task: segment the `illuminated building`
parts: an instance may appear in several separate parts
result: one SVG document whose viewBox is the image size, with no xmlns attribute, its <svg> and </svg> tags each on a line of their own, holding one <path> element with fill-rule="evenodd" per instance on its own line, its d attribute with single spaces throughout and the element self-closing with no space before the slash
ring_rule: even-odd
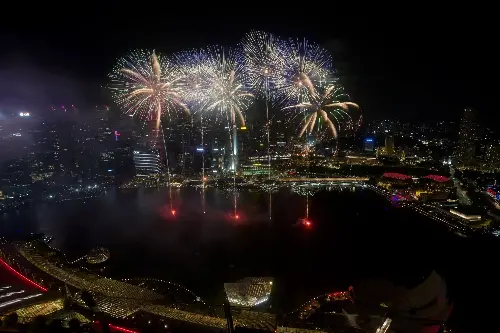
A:
<svg viewBox="0 0 500 333">
<path fill-rule="evenodd" d="M 499 188 L 495 186 L 489 186 L 488 185 L 487 192 L 493 199 L 500 201 L 500 188 Z M 1 199 L 1 195 L 0 197 Z"/>
<path fill-rule="evenodd" d="M 161 167 L 160 156 L 159 151 L 151 149 L 147 150 L 141 150 L 137 149 L 133 151 L 133 156 L 136 173 L 137 176 L 147 176 L 158 175 L 161 171 Z"/>
<path fill-rule="evenodd" d="M 220 172 L 224 170 L 225 158 L 225 148 L 222 144 L 219 146 L 214 145 L 210 152 L 210 163 L 213 174 L 214 173 Z M 217 144 L 217 141 L 214 143 Z"/>
<path fill-rule="evenodd" d="M 238 129 L 238 147 L 237 145 L 238 152 L 237 156 L 238 160 L 236 165 L 238 166 L 243 163 L 246 163 L 248 160 L 250 149 L 251 139 L 249 131 L 246 126 L 243 126 Z"/>
<path fill-rule="evenodd" d="M 468 221 L 473 222 L 481 221 L 482 218 L 480 214 L 477 214 L 474 210 L 467 207 L 460 207 L 456 208 L 450 209 L 450 213 L 455 215 L 463 219 Z"/>
<path fill-rule="evenodd" d="M 496 172 L 500 170 L 500 142 L 497 141 L 497 142 L 489 144 L 486 149 L 485 158 L 486 165 L 485 166 L 485 171 L 492 172 Z"/>
<path fill-rule="evenodd" d="M 269 173 L 269 167 L 267 163 L 252 163 L 254 164 L 245 165 L 241 165 L 241 169 L 240 170 L 242 175 L 245 176 L 259 176 L 268 175 Z"/>
<path fill-rule="evenodd" d="M 459 167 L 466 168 L 470 168 L 475 164 L 475 160 L 477 137 L 477 133 L 478 127 L 475 121 L 475 115 L 473 110 L 469 109 L 465 109 L 464 114 L 462 118 L 460 123 L 460 127 L 458 137 L 458 141 L 455 154 L 457 165 Z"/>
<path fill-rule="evenodd" d="M 411 198 L 425 201 L 430 200 L 447 200 L 453 188 L 453 184 L 450 178 L 439 175 L 429 175 L 418 178 L 403 174 L 391 172 L 385 172 L 376 185 L 382 187 L 389 191 L 405 196 L 409 199 Z"/>
<path fill-rule="evenodd" d="M 34 318 L 38 316 L 46 316 L 59 311 L 63 310 L 64 306 L 64 301 L 61 297 L 55 300 L 45 301 L 41 303 L 33 304 L 26 305 L 26 304 L 21 305 L 10 312 L 15 312 L 19 317 L 19 323 L 25 323 L 30 322 Z"/>
<path fill-rule="evenodd" d="M 238 306 L 251 307 L 256 306 L 265 302 L 269 299 L 272 288 L 272 278 L 256 277 L 247 277 L 235 283 L 225 283 L 224 288 L 228 299 L 231 305 Z"/>
<path fill-rule="evenodd" d="M 344 161 L 344 162 L 348 164 L 367 165 L 375 165 L 379 164 L 377 158 L 372 155 L 349 153 L 351 154 L 345 156 L 345 158 L 337 157 L 336 160 L 340 162 Z"/>
<path fill-rule="evenodd" d="M 110 258 L 110 252 L 108 249 L 101 247 L 95 247 L 97 248 L 93 248 L 87 256 L 86 258 L 88 263 L 91 264 L 98 264 L 102 263 L 106 261 Z"/>
<path fill-rule="evenodd" d="M 165 130 L 165 139 L 168 149 L 168 153 L 171 158 L 169 160 L 169 165 L 183 174 L 186 172 L 192 172 L 195 168 L 195 164 L 197 161 L 201 168 L 201 159 L 198 154 L 196 154 L 196 144 L 201 142 L 201 130 L 202 124 L 196 124 L 196 130 L 194 127 L 193 118 L 190 122 L 183 119 L 174 119 Z M 206 131 L 207 125 L 203 124 L 203 130 Z"/>
<path fill-rule="evenodd" d="M 374 138 L 368 137 L 364 139 L 363 146 L 363 151 L 366 152 L 374 152 L 375 150 L 375 142 Z"/>
</svg>

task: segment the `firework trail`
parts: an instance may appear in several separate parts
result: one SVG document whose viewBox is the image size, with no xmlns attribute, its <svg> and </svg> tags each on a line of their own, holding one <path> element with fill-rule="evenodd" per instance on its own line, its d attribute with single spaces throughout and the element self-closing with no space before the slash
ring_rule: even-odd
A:
<svg viewBox="0 0 500 333">
<path fill-rule="evenodd" d="M 208 113 L 209 116 L 214 116 L 216 120 L 227 120 L 232 128 L 232 169 L 236 170 L 237 151 L 236 128 L 238 122 L 240 126 L 245 126 L 245 119 L 243 113 L 252 103 L 254 96 L 247 88 L 244 84 L 243 64 L 241 60 L 241 53 L 236 49 L 225 49 L 221 47 L 215 46 L 201 51 L 195 62 L 200 62 L 202 63 L 192 67 L 198 68 L 195 72 L 197 89 L 193 97 L 197 102 L 203 113 Z"/>
<path fill-rule="evenodd" d="M 279 78 L 281 59 L 278 55 L 276 48 L 278 39 L 271 34 L 266 32 L 253 30 L 246 34 L 243 39 L 241 44 L 244 52 L 245 68 L 246 79 L 252 90 L 264 97 L 266 106 L 266 124 L 267 146 L 268 168 L 268 177 L 270 180 L 271 174 L 270 137 L 269 104 L 270 98 L 275 96 L 274 91 Z"/>
<path fill-rule="evenodd" d="M 203 50 L 192 50 L 190 51 L 186 51 L 173 55 L 183 75 L 183 90 L 183 98 L 193 111 L 200 114 L 201 144 L 203 148 L 202 155 L 202 176 L 201 174 L 203 193 L 203 203 L 204 201 L 205 177 L 205 162 L 204 139 L 203 113 L 207 111 L 207 104 L 209 100 L 209 96 L 211 84 L 208 73 L 211 69 L 209 55 Z"/>
<path fill-rule="evenodd" d="M 234 49 L 227 50 L 221 47 L 215 46 L 201 50 L 178 53 L 175 58 L 183 74 L 184 93 L 183 97 L 195 112 L 200 112 L 202 142 L 203 146 L 203 120 L 205 114 L 216 121 L 227 120 L 232 128 L 229 133 L 232 146 L 231 161 L 233 173 L 234 219 L 238 219 L 237 208 L 236 186 L 237 156 L 237 121 L 241 126 L 245 126 L 245 121 L 243 113 L 253 101 L 253 96 L 243 83 L 243 66 L 240 52 Z M 205 184 L 204 166 L 202 173 L 203 208 L 205 205 L 204 198 Z M 204 155 L 202 161 L 204 165 Z"/>
<path fill-rule="evenodd" d="M 275 96 L 274 92 L 278 81 L 280 71 L 279 69 L 282 63 L 280 58 L 276 49 L 278 39 L 271 34 L 266 32 L 253 30 L 246 34 L 243 39 L 241 44 L 245 57 L 245 72 L 248 85 L 257 93 L 265 99 L 266 111 L 266 126 L 267 146 L 268 168 L 268 178 L 270 181 L 271 175 L 270 131 L 269 103 L 271 98 Z M 269 190 L 269 219 L 272 219 L 272 194 Z"/>
<path fill-rule="evenodd" d="M 170 61 L 165 57 L 158 55 L 153 51 L 140 50 L 136 50 L 131 52 L 127 55 L 119 59 L 109 76 L 111 83 L 110 87 L 113 97 L 117 104 L 121 106 L 124 112 L 134 116 L 138 115 L 142 121 L 151 120 L 156 119 L 156 129 L 159 130 L 161 117 L 175 111 L 182 110 L 189 114 L 189 109 L 182 99 L 182 73 L 174 63 Z"/>
<path fill-rule="evenodd" d="M 350 114 L 348 112 L 350 107 L 359 108 L 357 104 L 349 101 L 349 97 L 340 85 L 332 84 L 324 88 L 314 89 L 314 94 L 309 97 L 307 101 L 303 102 L 283 108 L 283 110 L 292 109 L 297 109 L 305 114 L 299 133 L 300 138 L 305 132 L 312 133 L 315 128 L 319 131 L 323 122 L 333 138 L 338 138 L 338 125 L 340 121 L 347 118 L 351 122 Z"/>
</svg>

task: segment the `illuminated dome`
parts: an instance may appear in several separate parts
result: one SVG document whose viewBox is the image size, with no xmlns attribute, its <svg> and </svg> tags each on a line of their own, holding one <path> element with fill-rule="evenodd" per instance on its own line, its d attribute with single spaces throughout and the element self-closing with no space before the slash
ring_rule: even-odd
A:
<svg viewBox="0 0 500 333">
<path fill-rule="evenodd" d="M 273 279 L 269 277 L 247 277 L 234 283 L 225 283 L 224 288 L 228 299 L 231 305 L 236 306 L 252 307 L 264 303 L 269 299 L 272 289 Z"/>
<path fill-rule="evenodd" d="M 110 251 L 107 249 L 103 247 L 94 247 L 87 256 L 86 258 L 88 263 L 91 264 L 98 264 L 102 263 L 106 261 L 110 258 Z"/>
</svg>

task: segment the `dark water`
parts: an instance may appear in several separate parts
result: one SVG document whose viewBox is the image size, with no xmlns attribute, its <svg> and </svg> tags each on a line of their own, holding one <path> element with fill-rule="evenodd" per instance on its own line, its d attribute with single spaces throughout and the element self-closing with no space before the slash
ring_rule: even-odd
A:
<svg viewBox="0 0 500 333">
<path fill-rule="evenodd" d="M 475 311 L 484 315 L 485 309 L 477 309 L 485 297 L 480 288 L 490 288 L 492 296 L 497 292 L 496 265 L 498 247 L 495 241 L 459 238 L 442 226 L 408 210 L 395 207 L 376 194 L 367 190 L 322 191 L 309 198 L 310 220 L 314 223 L 311 228 L 295 225 L 298 219 L 306 215 L 306 197 L 283 190 L 272 195 L 272 219 L 269 219 L 269 193 L 245 192 L 239 193 L 237 213 L 240 219 L 234 220 L 233 195 L 213 188 L 206 191 L 204 207 L 201 192 L 193 189 L 172 190 L 172 201 L 167 190 L 151 190 L 111 191 L 101 198 L 88 202 L 78 201 L 36 206 L 32 209 L 0 215 L 0 233 L 9 238 L 19 238 L 32 232 L 43 232 L 55 238 L 52 245 L 64 251 L 71 258 L 78 258 L 98 244 L 107 248 L 112 252 L 106 273 L 114 277 L 155 277 L 183 284 L 203 297 L 214 297 L 222 292 L 223 284 L 247 276 L 274 276 L 276 283 L 274 305 L 288 308 L 307 298 L 327 291 L 344 289 L 361 277 L 374 276 L 388 276 L 403 283 L 434 268 L 446 277 L 452 296 L 456 299 L 455 314 L 474 316 Z"/>
</svg>

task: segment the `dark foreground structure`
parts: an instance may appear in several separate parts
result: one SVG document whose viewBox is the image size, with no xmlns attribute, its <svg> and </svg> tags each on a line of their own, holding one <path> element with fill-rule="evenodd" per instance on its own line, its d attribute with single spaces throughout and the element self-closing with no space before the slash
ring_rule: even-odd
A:
<svg viewBox="0 0 500 333">
<path fill-rule="evenodd" d="M 188 289 L 174 283 L 152 279 L 116 280 L 101 276 L 86 269 L 70 265 L 63 254 L 52 248 L 41 239 L 14 243 L 2 242 L 0 250 L 0 266 L 2 274 L 9 274 L 17 279 L 20 286 L 6 284 L 0 287 L 0 313 L 2 317 L 2 331 L 50 332 L 189 332 L 254 331 L 302 333 L 315 332 L 439 332 L 450 314 L 451 306 L 447 298 L 446 284 L 437 273 L 433 272 L 412 288 L 397 286 L 388 281 L 381 280 L 365 281 L 350 288 L 349 292 L 337 292 L 313 298 L 291 313 L 261 311 L 258 306 L 269 298 L 272 288 L 272 278 L 246 278 L 236 283 L 225 284 L 227 299 L 223 305 L 209 305 Z"/>
</svg>

